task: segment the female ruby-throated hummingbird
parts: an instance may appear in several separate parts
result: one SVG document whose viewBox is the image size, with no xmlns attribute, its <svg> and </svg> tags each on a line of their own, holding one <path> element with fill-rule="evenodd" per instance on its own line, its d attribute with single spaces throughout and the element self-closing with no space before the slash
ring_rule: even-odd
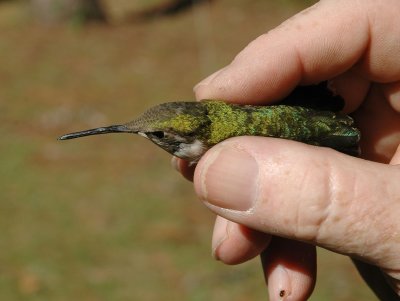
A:
<svg viewBox="0 0 400 301">
<path fill-rule="evenodd" d="M 357 155 L 359 151 L 358 143 L 360 138 L 360 132 L 354 125 L 353 119 L 349 116 L 337 113 L 331 110 L 333 108 L 323 108 L 323 104 L 333 100 L 337 103 L 338 99 L 320 85 L 311 88 L 299 87 L 285 100 L 283 104 L 267 106 L 258 106 L 229 104 L 221 101 L 207 100 L 199 102 L 176 102 L 164 103 L 151 108 L 133 121 L 123 124 L 97 128 L 64 135 L 58 139 L 64 140 L 93 135 L 111 133 L 131 133 L 138 134 L 150 140 L 171 154 L 194 163 L 212 146 L 228 138 L 236 136 L 258 136 L 273 137 L 294 140 L 317 146 L 329 147 L 351 155 Z M 341 108 L 336 105 L 335 111 Z M 328 96 L 328 100 L 320 98 Z"/>
</svg>

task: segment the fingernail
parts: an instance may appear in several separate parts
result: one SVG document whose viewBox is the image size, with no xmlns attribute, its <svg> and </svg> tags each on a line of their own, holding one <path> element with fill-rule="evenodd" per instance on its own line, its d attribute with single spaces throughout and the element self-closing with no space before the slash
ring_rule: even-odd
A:
<svg viewBox="0 0 400 301">
<path fill-rule="evenodd" d="M 400 112 L 400 91 L 391 96 L 391 99 L 390 97 L 389 102 L 392 107 L 395 111 Z"/>
<path fill-rule="evenodd" d="M 171 160 L 171 165 L 176 171 L 180 172 L 180 170 L 178 162 L 178 158 L 174 156 L 173 156 Z"/>
<path fill-rule="evenodd" d="M 271 273 L 268 278 L 268 283 L 269 297 L 271 301 L 278 300 L 286 300 L 289 296 L 291 293 L 291 287 L 289 275 L 286 269 L 278 264 Z"/>
<path fill-rule="evenodd" d="M 222 245 L 225 240 L 229 237 L 229 232 L 228 221 L 225 219 L 221 218 L 217 218 L 214 228 L 212 240 L 212 255 L 214 259 L 219 260 L 220 260 L 219 251 L 220 246 Z"/>
<path fill-rule="evenodd" d="M 200 173 L 200 185 L 196 189 L 198 194 L 202 200 L 218 207 L 242 211 L 246 211 L 252 208 L 255 202 L 257 197 L 259 170 L 256 160 L 246 151 L 232 147 L 224 146 L 220 146 L 220 148 L 215 150 L 206 160 Z"/>
<path fill-rule="evenodd" d="M 391 106 L 395 111 L 400 112 L 400 82 L 394 82 L 396 83 L 391 83 L 383 86 L 383 91 L 385 96 L 389 102 Z"/>
</svg>

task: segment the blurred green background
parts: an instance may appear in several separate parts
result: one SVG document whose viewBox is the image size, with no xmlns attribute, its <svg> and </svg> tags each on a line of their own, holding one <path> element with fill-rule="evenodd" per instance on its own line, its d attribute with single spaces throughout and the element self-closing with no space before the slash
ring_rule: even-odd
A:
<svg viewBox="0 0 400 301">
<path fill-rule="evenodd" d="M 0 300 L 266 300 L 267 296 L 258 260 L 234 267 L 224 265 L 211 259 L 210 242 L 214 216 L 197 201 L 191 184 L 170 168 L 170 156 L 140 137 L 121 135 L 98 136 L 74 141 L 58 142 L 56 137 L 67 132 L 127 121 L 151 105 L 165 101 L 193 99 L 192 87 L 199 80 L 226 64 L 252 39 L 309 5 L 313 1 L 219 0 L 198 6 L 176 16 L 139 23 L 120 23 L 120 17 L 135 1 L 108 1 L 107 8 L 113 24 L 73 22 L 65 24 L 41 24 L 32 17 L 30 5 L 25 1 L 0 1 L 0 111 L 1 117 L 0 138 L 0 228 Z M 375 300 L 346 257 L 319 250 L 319 276 L 315 293 L 311 300 Z"/>
</svg>

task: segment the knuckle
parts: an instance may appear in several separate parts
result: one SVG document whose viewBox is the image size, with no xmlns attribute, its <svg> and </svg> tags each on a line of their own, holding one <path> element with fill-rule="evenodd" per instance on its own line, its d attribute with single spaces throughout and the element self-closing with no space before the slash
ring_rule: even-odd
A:
<svg viewBox="0 0 400 301">
<path fill-rule="evenodd" d="M 295 211 L 295 237 L 312 242 L 320 242 L 324 239 L 333 223 L 336 223 L 340 220 L 341 216 L 337 209 L 338 203 L 342 193 L 340 176 L 334 166 L 327 160 L 321 163 L 324 165 L 317 174 L 313 171 L 304 175 L 302 182 L 302 191 L 300 191 L 300 196 L 303 202 L 295 202 L 297 207 Z M 309 189 L 310 185 L 314 185 L 315 189 Z"/>
</svg>

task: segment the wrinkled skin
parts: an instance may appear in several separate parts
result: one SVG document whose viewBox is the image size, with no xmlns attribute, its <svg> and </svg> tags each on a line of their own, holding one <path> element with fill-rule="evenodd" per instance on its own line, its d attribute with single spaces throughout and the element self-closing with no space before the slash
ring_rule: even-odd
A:
<svg viewBox="0 0 400 301">
<path fill-rule="evenodd" d="M 364 159 L 354 158 L 331 150 L 278 139 L 254 137 L 236 137 L 220 143 L 206 153 L 196 167 L 187 165 L 183 160 L 173 160 L 181 174 L 193 180 L 198 197 L 217 215 L 212 244 L 214 257 L 225 263 L 236 264 L 260 255 L 268 285 L 270 300 L 306 300 L 312 292 L 316 278 L 316 260 L 315 245 L 361 260 L 360 272 L 381 300 L 396 300 L 400 292 L 400 134 L 400 0 L 324 0 L 301 12 L 252 42 L 227 66 L 208 77 L 195 87 L 196 99 L 223 99 L 230 102 L 249 104 L 268 104 L 287 95 L 295 86 L 329 80 L 333 88 L 346 99 L 345 113 L 352 113 L 362 133 L 361 147 Z"/>
</svg>

